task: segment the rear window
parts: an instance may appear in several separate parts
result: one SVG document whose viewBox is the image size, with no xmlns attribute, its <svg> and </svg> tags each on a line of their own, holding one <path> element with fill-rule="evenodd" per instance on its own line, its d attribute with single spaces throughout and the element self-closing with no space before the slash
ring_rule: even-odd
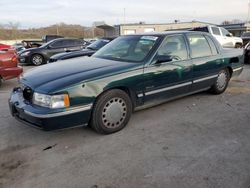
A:
<svg viewBox="0 0 250 188">
<path fill-rule="evenodd" d="M 192 29 L 194 31 L 208 32 L 209 32 L 207 27 L 200 27 Z"/>
</svg>

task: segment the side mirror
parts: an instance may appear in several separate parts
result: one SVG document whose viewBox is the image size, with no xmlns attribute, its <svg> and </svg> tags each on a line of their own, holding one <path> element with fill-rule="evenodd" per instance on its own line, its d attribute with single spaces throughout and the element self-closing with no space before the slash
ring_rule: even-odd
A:
<svg viewBox="0 0 250 188">
<path fill-rule="evenodd" d="M 156 59 L 156 63 L 154 64 L 158 64 L 166 62 L 171 62 L 173 60 L 171 56 L 165 55 L 158 55 L 157 57 L 156 55 L 155 61 Z"/>
<path fill-rule="evenodd" d="M 230 33 L 225 36 L 229 37 L 233 37 L 233 35 L 234 34 Z"/>
</svg>

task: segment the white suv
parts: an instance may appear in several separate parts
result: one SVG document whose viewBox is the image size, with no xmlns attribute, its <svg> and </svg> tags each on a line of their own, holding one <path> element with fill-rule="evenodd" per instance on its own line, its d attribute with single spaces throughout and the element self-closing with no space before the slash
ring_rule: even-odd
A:
<svg viewBox="0 0 250 188">
<path fill-rule="evenodd" d="M 207 26 L 205 27 L 200 27 L 192 29 L 192 30 L 197 31 L 207 32 L 214 36 L 223 47 L 228 48 L 238 48 L 242 47 L 243 43 L 242 39 L 239 37 L 235 37 L 229 32 L 225 29 L 221 27 L 213 26 Z"/>
</svg>

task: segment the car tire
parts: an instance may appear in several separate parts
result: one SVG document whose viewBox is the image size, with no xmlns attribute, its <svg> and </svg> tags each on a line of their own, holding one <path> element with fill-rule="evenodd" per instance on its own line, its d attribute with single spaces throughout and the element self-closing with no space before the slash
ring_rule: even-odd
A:
<svg viewBox="0 0 250 188">
<path fill-rule="evenodd" d="M 97 132 L 103 134 L 109 134 L 117 132 L 124 128 L 129 121 L 130 118 L 132 113 L 132 103 L 130 98 L 127 93 L 121 90 L 117 89 L 113 89 L 108 91 L 104 93 L 99 97 L 98 98 L 93 108 L 92 117 L 91 116 L 90 126 Z"/>
<path fill-rule="evenodd" d="M 242 48 L 242 44 L 238 43 L 236 43 L 235 46 L 235 48 Z"/>
<path fill-rule="evenodd" d="M 0 88 L 2 84 L 2 77 L 0 75 Z"/>
<path fill-rule="evenodd" d="M 45 60 L 44 62 L 44 57 L 42 55 L 38 54 L 33 54 L 35 55 L 32 55 L 31 59 L 31 63 L 36 66 L 38 66 L 44 64 Z"/>
<path fill-rule="evenodd" d="M 228 69 L 224 69 L 222 70 L 221 70 L 218 74 L 217 78 L 214 84 L 211 88 L 210 91 L 214 94 L 219 94 L 223 93 L 226 89 L 228 85 L 230 78 L 230 74 Z"/>
</svg>

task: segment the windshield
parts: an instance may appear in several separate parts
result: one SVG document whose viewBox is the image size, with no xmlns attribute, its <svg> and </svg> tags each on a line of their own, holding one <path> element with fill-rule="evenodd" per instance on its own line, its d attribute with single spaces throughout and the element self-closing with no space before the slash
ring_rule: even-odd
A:
<svg viewBox="0 0 250 188">
<path fill-rule="evenodd" d="M 110 40 L 106 39 L 100 39 L 94 42 L 88 46 L 86 47 L 89 48 L 87 49 L 98 50 L 110 42 Z"/>
<path fill-rule="evenodd" d="M 43 44 L 39 47 L 45 47 L 51 44 L 53 41 L 49 41 L 49 42 Z"/>
<path fill-rule="evenodd" d="M 156 42 L 158 38 L 157 36 L 124 36 L 116 39 L 95 53 L 94 57 L 113 60 L 120 61 L 136 62 L 140 62 L 144 60 L 152 49 Z"/>
</svg>

